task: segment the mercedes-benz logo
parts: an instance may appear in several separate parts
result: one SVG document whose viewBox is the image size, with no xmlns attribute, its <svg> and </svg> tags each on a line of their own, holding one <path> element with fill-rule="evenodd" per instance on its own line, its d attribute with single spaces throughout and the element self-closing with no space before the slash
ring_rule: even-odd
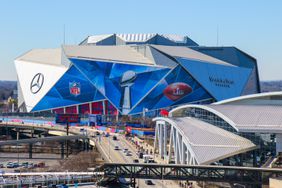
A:
<svg viewBox="0 0 282 188">
<path fill-rule="evenodd" d="M 44 81 L 44 75 L 41 73 L 37 73 L 33 78 L 30 85 L 30 89 L 31 93 L 35 94 L 39 92 L 43 85 Z"/>
</svg>

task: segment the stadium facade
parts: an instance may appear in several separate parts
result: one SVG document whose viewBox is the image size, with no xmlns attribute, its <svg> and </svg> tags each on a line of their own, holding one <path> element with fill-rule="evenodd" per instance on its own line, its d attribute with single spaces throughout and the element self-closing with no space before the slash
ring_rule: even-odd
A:
<svg viewBox="0 0 282 188">
<path fill-rule="evenodd" d="M 32 112 L 51 111 L 56 113 L 107 114 L 138 114 L 145 109 L 154 110 L 190 103 L 197 104 L 206 104 L 248 94 L 260 93 L 258 70 L 256 60 L 249 55 L 234 47 L 202 47 L 186 36 L 153 34 L 111 34 L 109 35 L 101 35 L 89 36 L 78 45 L 64 45 L 60 48 L 54 49 L 33 49 L 22 55 L 15 60 L 15 64 L 18 78 L 18 103 L 20 111 Z"/>
</svg>

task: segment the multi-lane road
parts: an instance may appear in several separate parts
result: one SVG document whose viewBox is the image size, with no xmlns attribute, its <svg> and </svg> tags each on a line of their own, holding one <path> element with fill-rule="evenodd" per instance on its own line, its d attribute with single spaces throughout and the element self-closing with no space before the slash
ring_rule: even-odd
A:
<svg viewBox="0 0 282 188">
<path fill-rule="evenodd" d="M 107 156 L 109 161 L 111 162 L 122 163 L 133 163 L 135 159 L 139 160 L 139 163 L 143 163 L 143 159 L 139 159 L 137 153 L 137 149 L 130 143 L 125 138 L 123 135 L 115 134 L 117 136 L 117 140 L 113 140 L 113 136 L 106 137 L 102 136 L 98 136 L 97 141 L 97 145 L 98 143 L 101 147 L 103 151 L 102 152 Z M 160 187 L 165 188 L 174 187 L 178 187 L 178 186 L 175 181 L 157 180 L 152 180 L 153 184 L 154 182 L 154 187 Z M 146 187 L 150 186 L 145 183 L 146 180 L 138 180 L 137 178 L 136 183 L 137 183 L 137 187 Z M 130 150 L 131 155 L 127 157 L 126 152 L 124 152 L 125 147 L 129 152 Z M 114 148 L 118 147 L 119 149 L 117 150 Z"/>
</svg>

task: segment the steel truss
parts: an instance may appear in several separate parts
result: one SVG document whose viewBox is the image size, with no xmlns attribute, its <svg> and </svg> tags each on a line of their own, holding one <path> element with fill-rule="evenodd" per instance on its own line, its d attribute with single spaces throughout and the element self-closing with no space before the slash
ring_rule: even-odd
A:
<svg viewBox="0 0 282 188">
<path fill-rule="evenodd" d="M 205 165 L 207 166 L 189 165 L 171 165 L 149 164 L 134 164 L 112 163 L 107 163 L 103 165 L 104 175 L 107 178 L 129 178 L 135 182 L 135 178 L 144 179 L 176 180 L 200 181 L 219 182 L 237 183 L 244 184 L 251 187 L 260 187 L 261 185 L 265 185 L 269 183 L 269 178 L 282 176 L 282 169 L 258 168 L 241 167 L 221 166 L 213 166 Z"/>
</svg>

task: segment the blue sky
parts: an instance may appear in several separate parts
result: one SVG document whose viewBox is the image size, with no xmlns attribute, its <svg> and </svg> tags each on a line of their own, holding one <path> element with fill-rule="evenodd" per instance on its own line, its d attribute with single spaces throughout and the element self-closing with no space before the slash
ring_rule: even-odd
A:
<svg viewBox="0 0 282 188">
<path fill-rule="evenodd" d="M 13 60 L 18 56 L 33 48 L 55 48 L 60 46 L 63 41 L 63 26 L 65 23 L 66 31 L 66 44 L 77 44 L 89 35 L 99 34 L 122 33 L 159 33 L 187 35 L 199 44 L 209 46 L 215 46 L 217 43 L 217 27 L 219 32 L 219 46 L 235 46 L 256 58 L 258 62 L 260 76 L 261 80 L 282 80 L 282 10 L 282 1 L 278 0 L 267 1 L 263 0 L 172 0 L 81 0 L 39 0 L 27 0 L 23 1 L 19 0 L 1 0 L 0 9 L 0 80 L 16 80 L 16 75 Z"/>
</svg>

